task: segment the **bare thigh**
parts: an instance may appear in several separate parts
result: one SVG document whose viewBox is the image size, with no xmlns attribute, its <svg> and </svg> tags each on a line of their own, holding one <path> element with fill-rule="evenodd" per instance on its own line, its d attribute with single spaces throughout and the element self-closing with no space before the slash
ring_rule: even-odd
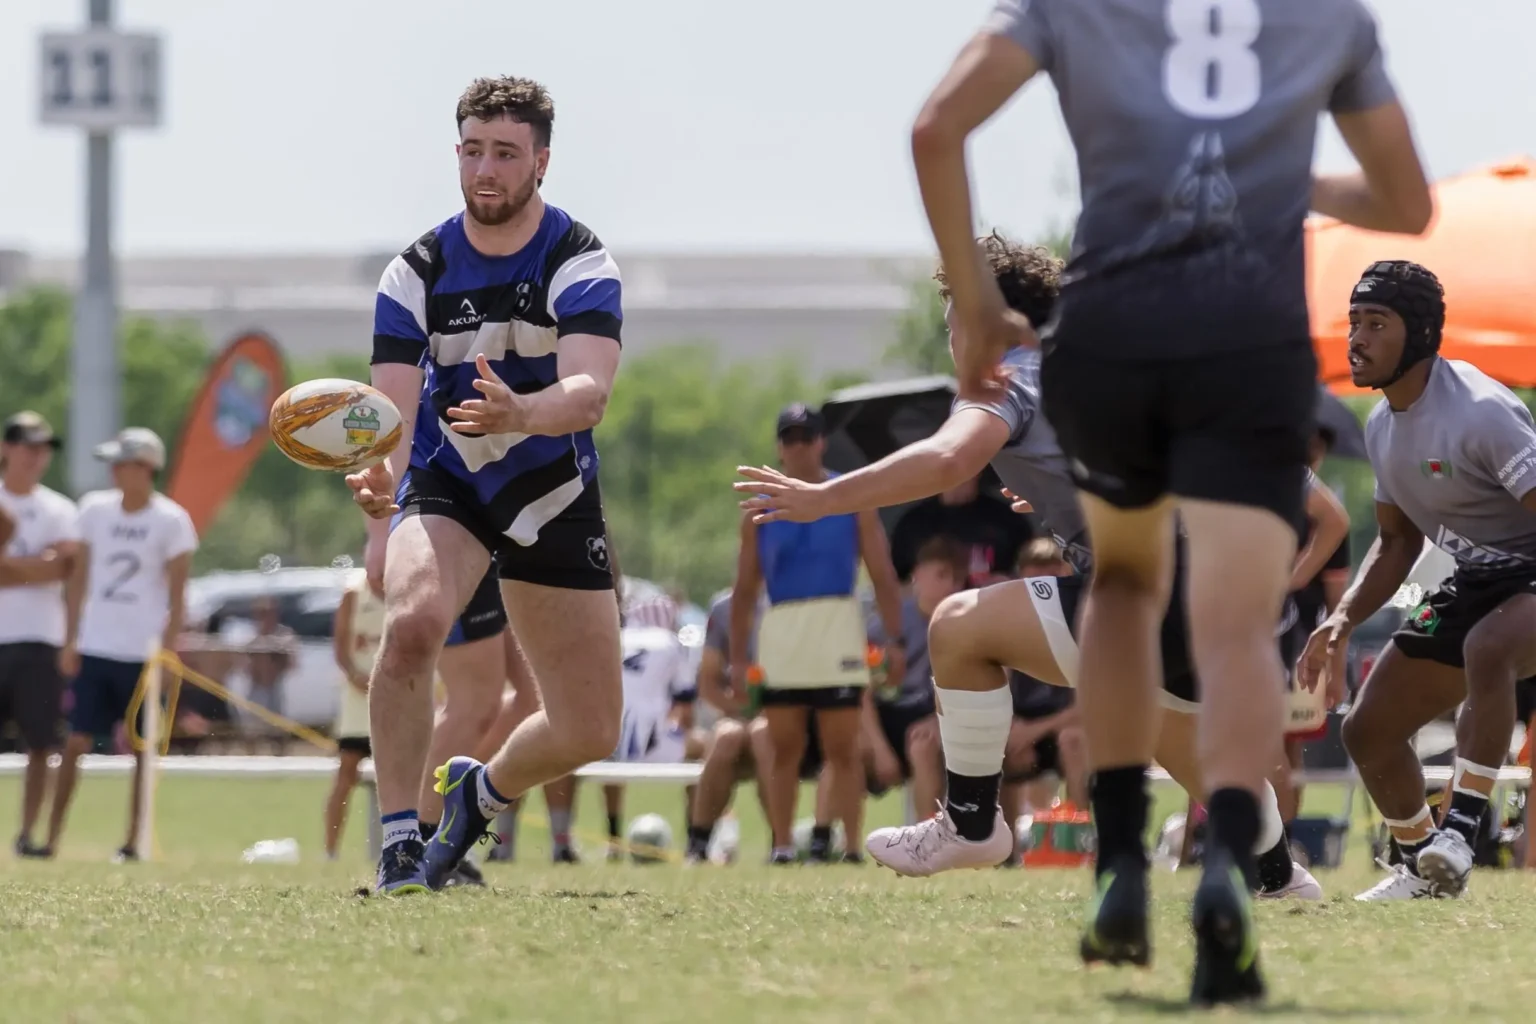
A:
<svg viewBox="0 0 1536 1024">
<path fill-rule="evenodd" d="M 1052 652 L 1029 592 L 1029 580 L 1013 580 L 950 596 L 941 603 L 930 625 L 930 653 L 937 663 L 948 657 L 978 656 L 982 659 L 1015 669 L 1051 685 L 1066 686 L 1068 682 Z"/>
<path fill-rule="evenodd" d="M 428 634 L 436 634 L 436 647 L 440 649 L 454 622 L 467 603 L 490 565 L 490 553 L 463 527 L 450 519 L 434 516 L 413 516 L 403 519 L 389 536 L 384 573 L 385 604 L 384 645 L 389 648 L 392 633 L 404 622 L 411 622 L 412 643 L 426 641 Z"/>
<path fill-rule="evenodd" d="M 1410 659 L 1389 642 L 1373 666 L 1344 722 L 1344 739 L 1355 761 L 1370 761 L 1385 748 L 1395 748 L 1410 741 L 1423 726 L 1455 708 L 1466 695 L 1465 675 L 1462 670 L 1426 659 Z"/>
<path fill-rule="evenodd" d="M 507 678 L 506 649 L 502 636 L 499 635 L 444 648 L 439 660 L 439 671 L 450 705 L 460 698 L 471 704 L 481 703 L 493 707 L 492 714 L 498 709 Z"/>
<path fill-rule="evenodd" d="M 502 596 L 512 627 L 537 684 L 544 712 L 552 720 L 589 719 L 604 732 L 612 731 L 616 743 L 622 704 L 621 646 L 617 603 L 612 590 L 575 590 L 549 587 L 517 581 L 502 581 Z"/>
</svg>

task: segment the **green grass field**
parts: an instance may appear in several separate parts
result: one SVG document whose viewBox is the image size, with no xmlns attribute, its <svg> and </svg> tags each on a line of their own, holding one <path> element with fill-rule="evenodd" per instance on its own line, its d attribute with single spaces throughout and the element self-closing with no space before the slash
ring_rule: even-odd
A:
<svg viewBox="0 0 1536 1024">
<path fill-rule="evenodd" d="M 1156 961 L 1151 971 L 1082 970 L 1075 957 L 1076 931 L 1089 886 L 1087 871 L 992 871 L 908 881 L 873 867 L 766 868 L 758 860 L 764 845 L 756 810 L 743 801 L 743 862 L 729 868 L 609 865 L 597 860 L 601 798 L 594 787 L 580 795 L 589 864 L 554 868 L 532 812 L 519 837 L 519 864 L 487 866 L 490 888 L 390 901 L 355 894 L 369 879 L 360 809 L 355 810 L 343 863 L 319 860 L 321 781 L 175 780 L 161 782 L 158 861 L 119 867 L 104 862 L 123 836 L 124 781 L 87 779 L 61 858 L 52 864 L 0 860 L 0 1020 L 34 1022 L 436 1022 L 477 1020 L 530 1022 L 835 1021 L 1153 1020 L 1183 1013 L 1192 952 L 1184 919 L 1193 877 L 1162 872 L 1156 882 Z M 1358 829 L 1342 870 L 1321 876 L 1331 898 L 1322 905 L 1264 904 L 1258 913 L 1272 1000 L 1257 1016 L 1276 1021 L 1411 1020 L 1530 1021 L 1536 1006 L 1536 878 L 1510 872 L 1479 873 L 1466 901 L 1363 906 L 1348 899 L 1375 876 Z M 300 865 L 241 865 L 239 853 L 257 839 L 297 837 L 306 858 Z M 635 786 L 628 812 L 661 811 L 680 826 L 677 791 Z M 0 795 L 0 816 L 15 821 L 15 783 Z M 875 824 L 900 814 L 890 801 L 871 806 Z"/>
</svg>

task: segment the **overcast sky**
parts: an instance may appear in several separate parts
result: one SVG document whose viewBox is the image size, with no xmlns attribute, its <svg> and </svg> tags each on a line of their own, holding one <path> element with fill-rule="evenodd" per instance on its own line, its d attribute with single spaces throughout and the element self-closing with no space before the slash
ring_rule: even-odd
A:
<svg viewBox="0 0 1536 1024">
<path fill-rule="evenodd" d="M 121 253 L 397 250 L 456 208 L 453 106 L 464 85 L 476 75 L 508 73 L 535 76 L 551 88 L 559 110 L 546 198 L 567 208 L 618 250 L 926 252 L 930 247 L 907 156 L 907 129 L 922 99 L 991 5 L 991 0 L 644 0 L 116 0 L 118 25 L 164 35 L 168 97 L 163 128 L 129 134 L 118 147 L 117 239 Z M 1412 110 L 1431 172 L 1438 177 L 1536 148 L 1535 4 L 1527 0 L 1377 0 L 1392 71 Z M 0 246 L 56 255 L 78 250 L 83 229 L 82 140 L 76 130 L 37 126 L 39 31 L 82 24 L 87 0 L 0 0 Z M 1032 85 L 972 146 L 983 218 L 1025 237 L 1047 231 L 1072 215 L 1074 163 L 1048 83 Z M 1347 167 L 1348 157 L 1329 128 L 1318 155 L 1324 168 Z"/>
</svg>

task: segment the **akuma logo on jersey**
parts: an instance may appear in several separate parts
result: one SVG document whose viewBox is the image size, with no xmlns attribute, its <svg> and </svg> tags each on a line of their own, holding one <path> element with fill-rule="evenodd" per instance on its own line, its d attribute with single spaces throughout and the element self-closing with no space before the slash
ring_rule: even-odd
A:
<svg viewBox="0 0 1536 1024">
<path fill-rule="evenodd" d="M 461 300 L 459 315 L 449 320 L 447 326 L 451 328 L 460 328 L 477 327 L 485 318 L 483 314 L 477 311 L 470 299 L 466 298 Z"/>
<path fill-rule="evenodd" d="M 343 423 L 346 434 L 346 444 L 354 446 L 367 447 L 375 444 L 381 427 L 378 411 L 371 406 L 359 405 L 349 409 Z"/>
</svg>

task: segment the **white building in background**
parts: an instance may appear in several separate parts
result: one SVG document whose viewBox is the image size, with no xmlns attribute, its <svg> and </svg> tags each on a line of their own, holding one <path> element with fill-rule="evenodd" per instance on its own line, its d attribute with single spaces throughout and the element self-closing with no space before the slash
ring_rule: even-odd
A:
<svg viewBox="0 0 1536 1024">
<path fill-rule="evenodd" d="M 888 379 L 904 373 L 882 362 L 883 352 L 894 336 L 896 320 L 908 304 L 910 284 L 932 272 L 927 257 L 836 255 L 667 255 L 619 252 L 615 254 L 625 277 L 625 351 L 636 356 L 673 341 L 707 341 L 715 344 L 726 362 L 776 355 L 794 358 L 812 375 L 853 370 Z M 243 330 L 260 329 L 271 335 L 292 358 L 302 359 L 336 352 L 370 352 L 375 286 L 392 253 L 349 256 L 216 256 L 124 257 L 118 265 L 119 301 L 123 313 L 196 321 L 216 347 Z M 37 283 L 73 288 L 79 271 L 79 260 L 0 250 L 0 296 Z"/>
</svg>

